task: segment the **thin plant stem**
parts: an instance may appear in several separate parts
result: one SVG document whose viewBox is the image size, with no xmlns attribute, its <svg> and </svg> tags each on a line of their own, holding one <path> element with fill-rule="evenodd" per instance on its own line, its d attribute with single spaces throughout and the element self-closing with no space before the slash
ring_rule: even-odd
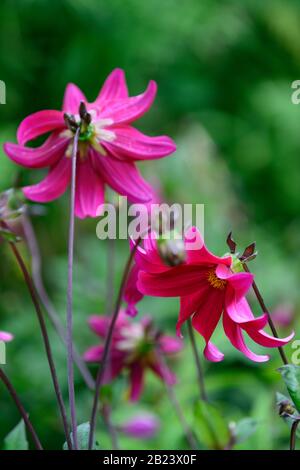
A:
<svg viewBox="0 0 300 470">
<path fill-rule="evenodd" d="M 113 309 L 114 297 L 114 285 L 115 263 L 115 240 L 109 238 L 107 241 L 108 244 L 107 249 L 107 283 L 106 290 L 107 294 L 106 307 L 106 311 L 108 314 L 112 314 Z"/>
<path fill-rule="evenodd" d="M 106 404 L 106 405 L 103 406 L 102 411 L 103 418 L 110 436 L 112 445 L 112 450 L 119 450 L 118 439 L 116 429 L 112 422 L 111 417 L 111 411 L 110 406 Z"/>
<path fill-rule="evenodd" d="M 49 297 L 44 284 L 42 274 L 42 261 L 39 247 L 36 235 L 32 224 L 29 215 L 25 213 L 22 217 L 21 221 L 28 248 L 31 256 L 31 265 L 32 277 L 36 290 L 43 305 L 57 333 L 65 345 L 67 344 L 66 333 L 58 314 L 54 306 Z M 95 387 L 95 383 L 93 378 L 85 364 L 81 356 L 73 345 L 73 352 L 74 362 L 77 366 L 87 386 L 93 391 Z"/>
<path fill-rule="evenodd" d="M 114 329 L 119 313 L 125 286 L 128 276 L 132 262 L 134 258 L 135 253 L 141 241 L 141 238 L 139 238 L 132 250 L 128 259 L 124 270 L 122 279 L 115 307 L 105 342 L 103 352 L 102 359 L 99 365 L 96 380 L 96 384 L 93 404 L 90 422 L 89 449 L 90 451 L 93 445 L 96 423 L 100 389 L 102 385 L 105 370 L 108 363 L 109 356 L 111 343 Z"/>
<path fill-rule="evenodd" d="M 198 382 L 200 394 L 200 398 L 204 401 L 207 401 L 207 394 L 205 385 L 204 374 L 202 366 L 200 360 L 197 349 L 196 344 L 194 333 L 192 326 L 191 320 L 189 318 L 188 323 L 188 332 L 191 344 L 195 362 L 196 366 Z"/>
<path fill-rule="evenodd" d="M 72 446 L 69 437 L 69 428 L 67 420 L 65 405 L 64 404 L 60 387 L 58 380 L 51 347 L 46 325 L 45 321 L 39 302 L 38 296 L 34 286 L 33 282 L 22 257 L 17 247 L 13 242 L 9 242 L 9 245 L 19 265 L 36 311 L 41 330 L 51 374 L 52 379 L 56 395 L 63 424 L 66 440 L 70 450 Z M 6 223 L 1 222 L 7 229 L 8 227 Z"/>
<path fill-rule="evenodd" d="M 78 450 L 77 427 L 76 409 L 74 380 L 73 347 L 73 270 L 74 248 L 75 209 L 76 181 L 76 174 L 78 142 L 80 131 L 80 125 L 76 131 L 73 139 L 72 160 L 71 185 L 70 208 L 69 234 L 68 247 L 68 276 L 67 299 L 67 362 L 68 378 L 69 400 L 71 419 L 71 426 L 73 445 L 74 450 Z"/>
<path fill-rule="evenodd" d="M 165 378 L 164 382 L 167 394 L 171 404 L 177 415 L 179 421 L 185 434 L 186 440 L 192 450 L 196 450 L 198 448 L 198 444 L 191 429 L 190 428 L 186 420 L 174 390 L 174 386 L 170 385 L 168 381 Z M 157 352 L 161 364 L 163 368 L 163 373 L 167 378 L 167 366 L 164 358 L 162 353 L 159 349 Z"/>
<path fill-rule="evenodd" d="M 43 450 L 43 448 L 35 430 L 30 420 L 26 411 L 19 398 L 17 393 L 12 384 L 5 373 L 1 367 L 0 369 L 0 378 L 7 389 L 21 415 L 22 418 L 25 424 L 27 429 L 31 436 L 35 446 L 37 450 Z"/>
<path fill-rule="evenodd" d="M 300 422 L 300 417 L 293 422 L 291 429 L 290 438 L 290 450 L 295 450 L 296 444 L 296 435 L 298 426 Z"/>
<path fill-rule="evenodd" d="M 271 317 L 271 315 L 265 303 L 261 293 L 255 281 L 253 281 L 252 286 L 254 292 L 258 301 L 260 306 L 263 313 L 267 314 L 268 318 L 268 322 L 274 337 L 278 338 L 279 337 L 275 326 Z M 284 365 L 288 365 L 289 363 L 286 355 L 284 350 L 282 346 L 279 346 L 278 349 L 279 352 Z M 244 269 L 247 273 L 251 273 L 246 263 L 244 261 L 243 264 Z"/>
</svg>

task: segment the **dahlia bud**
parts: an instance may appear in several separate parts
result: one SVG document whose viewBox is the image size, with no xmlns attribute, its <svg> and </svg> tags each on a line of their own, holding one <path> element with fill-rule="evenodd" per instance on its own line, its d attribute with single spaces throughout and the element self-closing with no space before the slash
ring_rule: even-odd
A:
<svg viewBox="0 0 300 470">
<path fill-rule="evenodd" d="M 158 239 L 158 249 L 161 259 L 168 265 L 173 267 L 177 266 L 185 262 L 186 258 L 186 253 L 185 246 L 183 240 L 177 239 L 179 240 L 170 240 Z"/>
</svg>

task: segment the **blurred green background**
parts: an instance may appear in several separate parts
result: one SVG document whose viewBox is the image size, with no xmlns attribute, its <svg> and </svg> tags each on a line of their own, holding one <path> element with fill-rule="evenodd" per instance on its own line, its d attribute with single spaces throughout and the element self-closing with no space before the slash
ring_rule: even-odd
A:
<svg viewBox="0 0 300 470">
<path fill-rule="evenodd" d="M 227 250 L 225 239 L 230 229 L 242 248 L 256 239 L 259 256 L 251 265 L 271 309 L 285 302 L 294 310 L 294 325 L 279 329 L 282 336 L 299 327 L 300 163 L 299 107 L 291 102 L 291 82 L 300 78 L 300 6 L 297 0 L 223 0 L 150 0 L 76 0 L 1 0 L 0 56 L 0 78 L 7 86 L 7 105 L 0 105 L 0 191 L 14 185 L 19 170 L 2 152 L 2 143 L 7 140 L 14 141 L 17 124 L 27 115 L 41 109 L 60 109 L 65 86 L 70 80 L 80 86 L 91 102 L 108 74 L 115 67 L 125 68 L 130 94 L 137 94 L 144 90 L 150 78 L 158 82 L 158 96 L 151 110 L 137 125 L 145 134 L 170 134 L 179 146 L 174 156 L 140 166 L 147 178 L 158 186 L 167 201 L 205 203 L 205 233 L 207 245 L 221 255 Z M 43 441 L 50 448 L 62 448 L 63 437 L 36 319 L 20 274 L 5 243 L 0 248 L 0 329 L 14 332 L 17 339 L 7 347 L 8 363 L 5 369 L 18 390 Z M 285 391 L 276 369 L 280 364 L 278 352 L 272 350 L 270 363 L 258 365 L 251 363 L 233 349 L 220 330 L 214 340 L 225 354 L 225 362 L 217 364 L 204 363 L 210 399 L 220 408 L 228 423 L 249 415 L 259 420 L 258 430 L 238 448 L 257 449 L 288 449 L 289 430 L 276 414 L 274 391 Z M 96 239 L 96 220 L 78 221 L 76 229 L 75 302 L 75 339 L 81 353 L 98 339 L 87 330 L 86 321 L 90 313 L 104 313 L 106 306 L 107 244 Z M 44 258 L 43 271 L 52 300 L 63 319 L 66 307 L 68 195 L 62 199 L 47 205 L 45 214 L 35 218 L 34 223 Z M 186 446 L 175 414 L 164 393 L 163 384 L 148 375 L 146 388 L 139 405 L 128 405 L 126 401 L 126 383 L 121 381 L 115 392 L 114 421 L 118 423 L 142 409 L 156 413 L 161 421 L 161 429 L 155 438 L 146 442 L 120 436 L 121 448 L 177 449 Z M 198 394 L 192 357 L 186 340 L 185 351 L 173 366 L 179 376 L 176 391 L 188 419 L 193 425 L 192 408 Z M 140 312 L 153 314 L 159 327 L 175 335 L 178 301 L 147 298 L 141 303 Z M 20 418 L 7 394 L 0 386 L 0 442 Z M 92 396 L 76 373 L 78 413 L 80 423 L 88 419 Z M 64 393 L 67 398 L 65 354 L 62 345 L 51 329 L 51 336 Z M 128 247 L 121 242 L 116 245 L 115 286 L 118 286 Z M 22 170 L 18 177 L 23 185 L 40 178 L 34 171 Z M 100 424 L 98 439 L 102 448 L 109 448 L 110 441 Z M 30 262 L 26 248 L 22 247 L 24 255 Z M 204 343 L 198 338 L 199 351 Z"/>
</svg>

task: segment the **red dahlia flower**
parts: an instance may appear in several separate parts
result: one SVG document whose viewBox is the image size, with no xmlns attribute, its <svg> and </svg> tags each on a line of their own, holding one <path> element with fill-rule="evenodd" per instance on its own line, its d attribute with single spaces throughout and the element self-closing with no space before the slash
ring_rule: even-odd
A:
<svg viewBox="0 0 300 470">
<path fill-rule="evenodd" d="M 89 124 L 81 129 L 79 140 L 76 192 L 76 204 L 75 211 L 77 218 L 96 217 L 98 208 L 104 201 L 104 188 L 106 184 L 121 195 L 127 196 L 130 201 L 145 203 L 152 199 L 152 189 L 142 177 L 135 165 L 135 161 L 161 158 L 174 152 L 177 147 L 168 136 L 148 137 L 130 125 L 136 120 L 146 113 L 151 106 L 155 97 L 157 87 L 155 81 L 150 81 L 145 93 L 129 98 L 124 73 L 121 69 L 115 69 L 106 80 L 96 100 L 92 103 L 88 103 L 86 98 L 76 85 L 70 84 L 66 87 L 62 111 L 50 110 L 40 111 L 30 115 L 21 122 L 17 132 L 18 144 L 6 143 L 4 149 L 8 156 L 19 165 L 30 168 L 40 168 L 49 167 L 49 173 L 40 183 L 23 188 L 25 196 L 32 201 L 43 202 L 51 201 L 59 197 L 66 191 L 71 179 L 71 159 L 74 131 L 67 126 L 64 117 L 66 112 L 76 124 L 80 122 L 79 110 L 80 104 L 84 103 L 89 116 Z M 41 135 L 50 132 L 51 134 L 39 148 L 31 148 L 25 144 Z"/>
<path fill-rule="evenodd" d="M 224 356 L 211 341 L 211 337 L 222 316 L 223 324 L 225 333 L 233 345 L 251 360 L 259 362 L 267 361 L 270 356 L 254 354 L 246 345 L 243 336 L 244 332 L 257 343 L 265 347 L 276 347 L 285 345 L 290 341 L 294 334 L 282 339 L 272 337 L 263 330 L 269 320 L 267 314 L 255 318 L 245 297 L 253 282 L 253 275 L 245 272 L 236 273 L 231 270 L 232 256 L 218 257 L 209 252 L 205 246 L 197 229 L 192 228 L 186 233 L 185 244 L 185 259 L 179 266 L 167 266 L 162 259 L 155 240 L 150 238 L 145 240 L 144 247 L 139 247 L 135 257 L 136 264 L 139 270 L 137 288 L 142 294 L 163 297 L 180 297 L 180 311 L 177 326 L 178 335 L 184 322 L 191 318 L 193 327 L 204 337 L 206 344 L 204 355 L 209 361 L 221 361 Z M 194 250 L 195 244 L 190 241 L 194 238 L 199 248 Z"/>
</svg>

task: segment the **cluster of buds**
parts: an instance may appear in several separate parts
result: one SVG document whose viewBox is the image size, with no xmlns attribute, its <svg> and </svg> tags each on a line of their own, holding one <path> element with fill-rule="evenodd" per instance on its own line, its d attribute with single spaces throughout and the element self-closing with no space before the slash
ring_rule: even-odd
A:
<svg viewBox="0 0 300 470">
<path fill-rule="evenodd" d="M 163 262 L 172 267 L 180 265 L 186 261 L 186 252 L 184 242 L 182 239 L 171 239 L 167 240 L 163 238 L 159 238 L 157 241 L 157 245 L 159 254 Z"/>
<path fill-rule="evenodd" d="M 81 102 L 79 108 L 79 115 L 77 116 L 68 113 L 64 113 L 64 118 L 66 125 L 70 131 L 71 131 L 74 135 L 79 127 L 80 129 L 80 136 L 81 138 L 87 134 L 89 132 L 92 119 L 92 118 L 91 114 L 87 111 L 86 106 L 84 102 Z"/>
</svg>

